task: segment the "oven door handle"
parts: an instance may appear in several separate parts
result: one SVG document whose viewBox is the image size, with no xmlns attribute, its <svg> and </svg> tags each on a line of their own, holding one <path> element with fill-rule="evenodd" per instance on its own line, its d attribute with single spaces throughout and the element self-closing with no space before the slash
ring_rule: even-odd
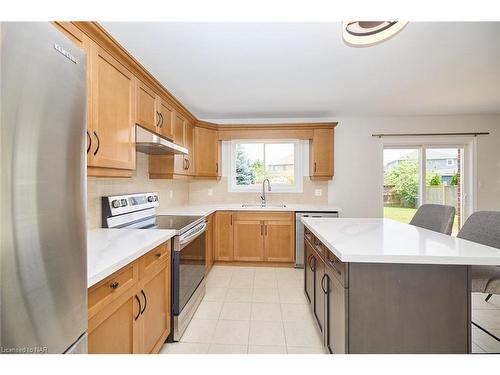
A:
<svg viewBox="0 0 500 375">
<path fill-rule="evenodd" d="M 198 227 L 193 228 L 193 232 L 190 232 L 186 237 L 182 237 L 182 235 L 179 239 L 179 245 L 182 246 L 186 245 L 200 235 L 205 231 L 207 224 L 203 223 L 197 226 Z"/>
</svg>

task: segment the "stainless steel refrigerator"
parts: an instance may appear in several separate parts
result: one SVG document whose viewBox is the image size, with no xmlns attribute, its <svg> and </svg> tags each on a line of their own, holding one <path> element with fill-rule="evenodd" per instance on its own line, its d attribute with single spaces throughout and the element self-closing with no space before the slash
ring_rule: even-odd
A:
<svg viewBox="0 0 500 375">
<path fill-rule="evenodd" d="M 85 171 L 86 63 L 85 54 L 50 23 L 0 23 L 1 73 L 0 77 L 1 93 L 0 153 L 1 161 L 0 208 L 1 212 L 0 261 L 0 353 L 87 353 L 87 308 Z"/>
</svg>

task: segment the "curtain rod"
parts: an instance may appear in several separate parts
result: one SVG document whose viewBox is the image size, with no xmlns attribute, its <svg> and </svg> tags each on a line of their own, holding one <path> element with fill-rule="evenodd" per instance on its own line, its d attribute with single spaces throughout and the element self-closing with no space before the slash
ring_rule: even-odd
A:
<svg viewBox="0 0 500 375">
<path fill-rule="evenodd" d="M 399 137 L 414 136 L 475 136 L 475 137 L 479 135 L 488 135 L 491 133 L 487 132 L 470 132 L 466 133 L 412 133 L 408 134 L 400 133 L 376 134 L 372 134 L 372 137 L 379 137 L 377 138 L 386 137 L 394 137 L 401 136 Z"/>
</svg>

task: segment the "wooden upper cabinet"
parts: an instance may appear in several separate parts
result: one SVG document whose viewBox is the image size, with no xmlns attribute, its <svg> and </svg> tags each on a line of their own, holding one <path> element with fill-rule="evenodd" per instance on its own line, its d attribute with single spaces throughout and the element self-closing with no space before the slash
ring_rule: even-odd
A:
<svg viewBox="0 0 500 375">
<path fill-rule="evenodd" d="M 265 221 L 264 226 L 264 260 L 271 262 L 293 262 L 294 260 L 295 241 L 294 230 L 294 223 L 293 218 L 289 220 L 275 220 Z"/>
<path fill-rule="evenodd" d="M 183 116 L 176 112 L 174 115 L 174 143 L 183 146 L 185 145 L 185 133 L 186 121 Z"/>
<path fill-rule="evenodd" d="M 93 167 L 131 170 L 135 169 L 135 77 L 119 62 L 93 41 L 88 52 L 90 56 L 90 112 L 88 130 L 92 143 L 89 151 L 88 166 Z M 91 169 L 88 174 L 93 175 Z"/>
<path fill-rule="evenodd" d="M 195 126 L 194 131 L 194 152 L 195 176 L 198 178 L 216 179 L 220 177 L 220 143 L 218 139 L 218 130 Z"/>
<path fill-rule="evenodd" d="M 234 222 L 234 261 L 260 261 L 264 260 L 263 240 L 264 228 L 263 222 L 258 220 L 244 220 L 236 219 Z"/>
<path fill-rule="evenodd" d="M 56 21 L 52 24 L 64 34 L 76 45 L 80 48 L 84 49 L 84 42 L 85 36 L 83 32 L 77 27 L 73 23 L 65 21 Z"/>
<path fill-rule="evenodd" d="M 334 129 L 314 129 L 312 141 L 310 139 L 310 179 L 327 180 L 332 178 L 334 173 Z"/>
<path fill-rule="evenodd" d="M 214 233 L 215 237 L 214 246 L 214 261 L 231 261 L 234 259 L 233 246 L 233 222 L 234 224 L 233 213 L 230 211 L 217 211 L 215 215 L 215 229 Z"/>
<path fill-rule="evenodd" d="M 174 141 L 174 121 L 175 111 L 174 107 L 164 100 L 160 98 L 157 99 L 158 105 L 157 105 L 160 118 L 159 124 L 160 130 L 160 134 L 164 137 L 170 140 Z"/>
<path fill-rule="evenodd" d="M 137 80 L 136 97 L 136 124 L 140 125 L 154 132 L 159 132 L 159 127 L 158 127 L 160 116 L 158 115 L 158 111 L 157 104 L 158 102 L 156 93 L 146 85 L 139 80 Z"/>
<path fill-rule="evenodd" d="M 188 148 L 188 154 L 184 156 L 186 163 L 186 174 L 190 176 L 194 175 L 195 171 L 194 152 L 195 154 L 194 145 L 194 128 L 192 123 L 186 121 L 185 128 L 184 147 Z"/>
</svg>

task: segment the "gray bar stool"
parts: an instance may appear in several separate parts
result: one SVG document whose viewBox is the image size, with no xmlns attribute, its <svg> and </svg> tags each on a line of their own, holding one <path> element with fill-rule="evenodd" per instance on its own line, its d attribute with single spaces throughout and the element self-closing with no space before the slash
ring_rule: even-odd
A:
<svg viewBox="0 0 500 375">
<path fill-rule="evenodd" d="M 456 237 L 471 241 L 500 249 L 500 212 L 488 211 L 479 211 L 471 215 L 467 220 Z M 478 292 L 488 294 L 486 301 L 490 299 L 493 294 L 500 294 L 500 266 L 472 266 L 471 269 L 472 278 L 471 282 L 472 292 Z M 476 323 L 471 322 L 477 327 L 497 340 L 500 341 L 498 337 L 488 331 Z"/>
<path fill-rule="evenodd" d="M 455 208 L 451 206 L 435 204 L 425 204 L 420 206 L 410 222 L 411 225 L 420 227 L 445 234 L 451 234 L 455 215 Z"/>
</svg>

